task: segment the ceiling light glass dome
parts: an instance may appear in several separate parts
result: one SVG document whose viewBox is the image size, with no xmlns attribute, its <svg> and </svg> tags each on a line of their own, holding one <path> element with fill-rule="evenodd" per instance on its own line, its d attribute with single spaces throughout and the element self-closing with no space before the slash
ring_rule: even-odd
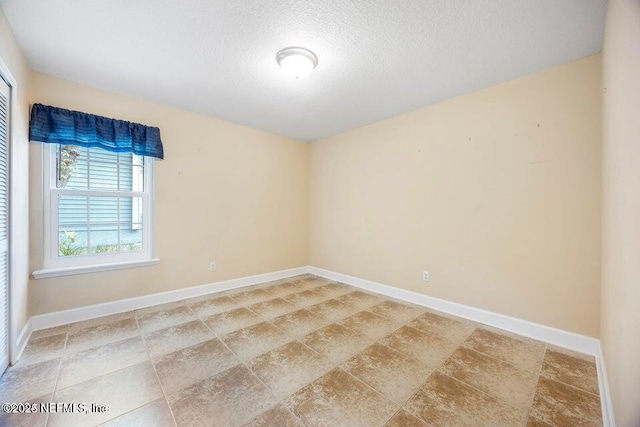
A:
<svg viewBox="0 0 640 427">
<path fill-rule="evenodd" d="M 300 47 L 288 47 L 280 50 L 276 55 L 276 59 L 281 68 L 287 75 L 296 79 L 301 79 L 310 75 L 318 63 L 318 59 L 316 55 L 308 49 Z"/>
</svg>

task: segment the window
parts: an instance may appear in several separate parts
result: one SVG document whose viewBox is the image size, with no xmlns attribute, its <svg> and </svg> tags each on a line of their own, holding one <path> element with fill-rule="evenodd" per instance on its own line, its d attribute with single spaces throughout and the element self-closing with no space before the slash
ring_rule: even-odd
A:
<svg viewBox="0 0 640 427">
<path fill-rule="evenodd" d="M 151 198 L 153 161 L 149 158 L 141 157 L 131 153 L 116 153 L 97 148 L 89 148 L 72 145 L 47 144 L 45 148 L 45 269 L 99 265 L 151 259 Z"/>
</svg>

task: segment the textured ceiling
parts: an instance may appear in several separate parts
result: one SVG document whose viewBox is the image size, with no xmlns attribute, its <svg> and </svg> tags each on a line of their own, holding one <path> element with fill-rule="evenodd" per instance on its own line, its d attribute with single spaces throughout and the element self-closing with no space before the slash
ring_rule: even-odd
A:
<svg viewBox="0 0 640 427">
<path fill-rule="evenodd" d="M 0 0 L 0 4 L 32 68 L 44 73 L 143 98 L 298 139 L 312 141 L 582 57 L 601 51 L 607 0 L 320 0 L 225 0 Z M 292 45 L 306 46 L 319 56 L 319 65 L 309 78 L 297 81 L 284 76 L 274 58 L 280 48 Z"/>
</svg>

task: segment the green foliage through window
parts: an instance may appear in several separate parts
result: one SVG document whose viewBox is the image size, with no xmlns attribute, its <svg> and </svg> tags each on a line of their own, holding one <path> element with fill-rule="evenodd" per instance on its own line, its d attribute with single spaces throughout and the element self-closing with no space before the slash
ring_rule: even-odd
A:
<svg viewBox="0 0 640 427">
<path fill-rule="evenodd" d="M 59 256 L 70 256 L 83 254 L 87 249 L 75 244 L 76 240 L 76 233 L 72 232 L 64 231 L 64 236 L 60 239 L 59 244 Z"/>
<path fill-rule="evenodd" d="M 80 155 L 80 147 L 72 145 L 64 145 L 60 147 L 59 154 L 58 183 L 58 188 L 64 188 L 73 174 L 77 160 Z"/>
</svg>

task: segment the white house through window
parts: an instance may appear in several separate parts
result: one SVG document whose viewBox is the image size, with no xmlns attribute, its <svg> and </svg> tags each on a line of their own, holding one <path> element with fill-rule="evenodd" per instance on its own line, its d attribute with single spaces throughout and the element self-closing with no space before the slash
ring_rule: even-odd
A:
<svg viewBox="0 0 640 427">
<path fill-rule="evenodd" d="M 45 184 L 48 189 L 48 218 L 46 218 L 48 243 L 48 252 L 45 263 L 47 268 L 88 265 L 146 259 L 151 258 L 150 235 L 152 161 L 131 153 L 116 153 L 97 148 L 89 148 L 72 145 L 58 145 L 52 144 L 47 146 L 49 171 L 45 171 Z"/>
</svg>

